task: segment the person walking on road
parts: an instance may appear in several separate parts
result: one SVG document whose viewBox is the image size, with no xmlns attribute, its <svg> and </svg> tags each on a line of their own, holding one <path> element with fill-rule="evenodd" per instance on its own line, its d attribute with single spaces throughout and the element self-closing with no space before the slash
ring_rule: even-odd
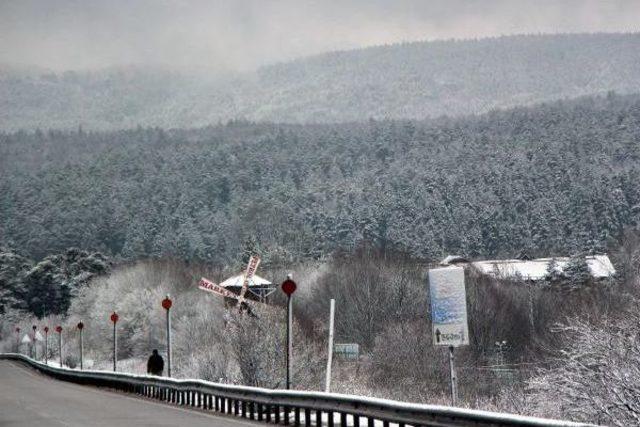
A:
<svg viewBox="0 0 640 427">
<path fill-rule="evenodd" d="M 160 376 L 162 375 L 164 367 L 164 361 L 162 357 L 158 354 L 158 350 L 154 349 L 151 356 L 149 357 L 147 365 L 147 373 L 150 374 Z"/>
</svg>

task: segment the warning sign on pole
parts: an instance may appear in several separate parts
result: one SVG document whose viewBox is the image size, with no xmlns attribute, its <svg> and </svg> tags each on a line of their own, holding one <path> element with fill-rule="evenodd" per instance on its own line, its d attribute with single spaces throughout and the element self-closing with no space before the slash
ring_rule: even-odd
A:
<svg viewBox="0 0 640 427">
<path fill-rule="evenodd" d="M 463 268 L 454 266 L 434 269 L 429 270 L 428 277 L 429 282 L 433 339 L 434 345 L 455 347 L 469 344 L 466 299 L 466 293 Z"/>
</svg>

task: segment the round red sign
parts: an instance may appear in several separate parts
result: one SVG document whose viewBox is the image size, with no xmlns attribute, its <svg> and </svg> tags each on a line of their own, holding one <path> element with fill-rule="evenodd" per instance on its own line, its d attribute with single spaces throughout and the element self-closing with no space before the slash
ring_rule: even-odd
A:
<svg viewBox="0 0 640 427">
<path fill-rule="evenodd" d="M 295 292 L 297 287 L 296 283 L 292 280 L 291 279 L 287 279 L 282 283 L 281 288 L 283 292 L 289 296 L 290 296 Z"/>
<path fill-rule="evenodd" d="M 55 327 L 56 332 L 61 333 L 62 331 L 62 327 L 60 326 L 56 326 L 56 329 Z"/>
<path fill-rule="evenodd" d="M 110 317 L 111 321 L 114 323 L 116 323 L 119 319 L 119 317 L 117 313 L 115 312 L 113 312 Z"/>
<path fill-rule="evenodd" d="M 37 326 L 35 325 L 33 325 L 32 328 L 35 332 L 37 328 Z"/>
<path fill-rule="evenodd" d="M 77 327 L 80 331 L 81 330 L 84 328 L 84 324 L 81 320 L 77 325 Z"/>
<path fill-rule="evenodd" d="M 168 297 L 166 297 L 166 298 L 162 300 L 162 306 L 165 310 L 169 310 L 172 306 L 172 300 Z"/>
<path fill-rule="evenodd" d="M 16 327 L 15 331 L 18 333 L 22 330 L 18 327 Z"/>
<path fill-rule="evenodd" d="M 49 332 L 49 328 L 50 327 L 46 326 L 44 328 L 45 333 L 48 333 Z"/>
</svg>

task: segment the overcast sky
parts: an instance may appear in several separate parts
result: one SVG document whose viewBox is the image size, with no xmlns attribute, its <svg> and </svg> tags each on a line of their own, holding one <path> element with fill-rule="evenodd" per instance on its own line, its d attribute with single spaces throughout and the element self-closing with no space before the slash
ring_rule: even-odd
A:
<svg viewBox="0 0 640 427">
<path fill-rule="evenodd" d="M 144 64 L 229 70 L 247 70 L 263 64 L 331 50 L 426 39 L 467 38 L 523 33 L 640 31 L 640 0 L 342 0 L 338 1 L 276 0 L 0 0 L 0 63 L 38 65 L 56 70 L 97 68 L 108 66 Z"/>
</svg>

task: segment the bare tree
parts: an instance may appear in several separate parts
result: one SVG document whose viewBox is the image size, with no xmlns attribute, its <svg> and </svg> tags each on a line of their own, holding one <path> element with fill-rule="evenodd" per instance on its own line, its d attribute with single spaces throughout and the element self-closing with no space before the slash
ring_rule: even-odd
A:
<svg viewBox="0 0 640 427">
<path fill-rule="evenodd" d="M 560 352 L 559 357 L 551 367 L 541 371 L 539 376 L 532 379 L 529 385 L 533 395 L 533 399 L 539 413 L 548 414 L 601 424 L 620 426 L 639 425 L 640 420 L 640 318 L 636 309 L 625 314 L 625 318 L 609 319 L 596 327 L 584 321 L 576 320 L 567 325 L 558 327 L 557 332 L 561 333 L 570 343 L 566 349 Z"/>
</svg>

